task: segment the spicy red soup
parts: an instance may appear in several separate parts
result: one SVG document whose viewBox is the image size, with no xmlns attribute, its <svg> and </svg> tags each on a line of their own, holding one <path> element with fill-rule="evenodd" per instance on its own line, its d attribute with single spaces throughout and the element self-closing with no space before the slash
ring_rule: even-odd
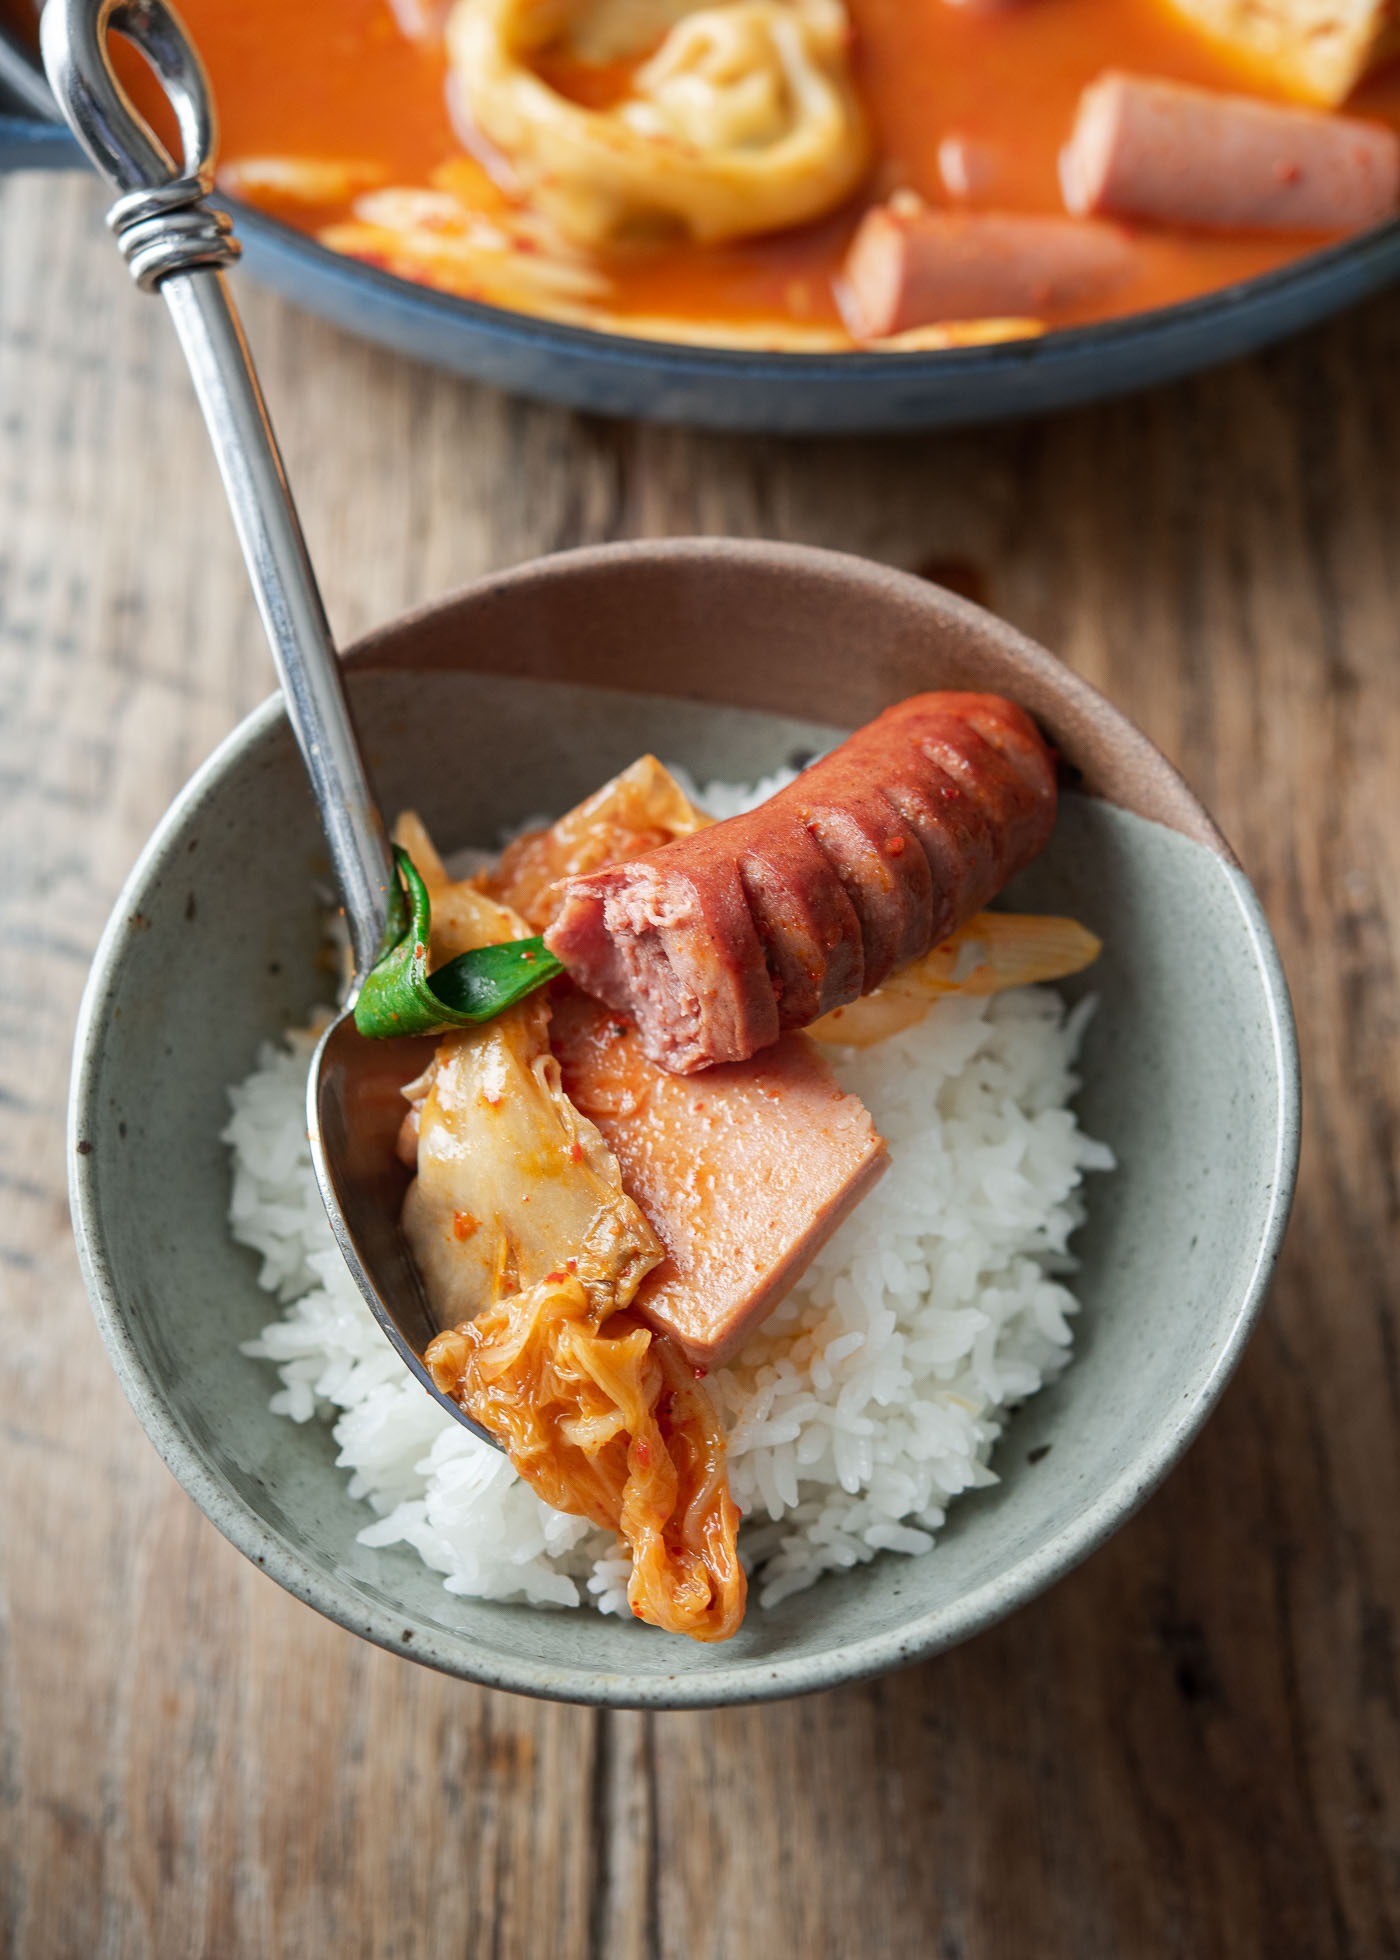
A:
<svg viewBox="0 0 1400 1960">
<path fill-rule="evenodd" d="M 1268 106 L 1288 102 L 1287 88 L 1247 50 L 1212 40 L 1164 0 L 846 0 L 727 0 L 705 16 L 725 15 L 729 41 L 709 40 L 687 0 L 576 0 L 553 11 L 568 31 L 512 40 L 513 20 L 542 11 L 503 0 L 460 0 L 456 11 L 416 0 L 181 0 L 214 82 L 222 124 L 221 180 L 226 188 L 333 247 L 414 279 L 499 305 L 660 337 L 797 348 L 951 343 L 1021 334 L 1170 304 L 1268 271 L 1389 210 L 1386 145 L 1400 125 L 1400 78 L 1393 63 L 1365 76 L 1340 115 L 1294 107 L 1276 124 Z M 1128 104 L 1139 117 L 1187 115 L 1181 143 L 1205 171 L 1205 189 L 1174 223 L 1171 186 L 1143 211 L 1108 202 L 1068 217 L 1061 159 L 1090 85 L 1107 70 L 1182 88 Z M 1313 202 L 1241 227 L 1209 209 L 1212 168 L 1224 192 L 1239 175 L 1240 141 L 1265 146 L 1257 167 L 1284 190 L 1313 170 L 1316 122 L 1339 128 L 1321 168 L 1358 170 L 1350 131 L 1381 125 L 1361 204 Z M 1214 136 L 1213 105 L 1242 96 L 1257 120 Z M 995 273 L 997 254 L 1022 254 L 1028 240 L 1033 268 L 1016 287 Z M 1087 244 L 1104 262 L 1089 279 L 1057 275 Z M 850 257 L 853 235 L 874 206 L 890 222 Z M 867 275 L 880 295 L 864 314 L 850 287 Z M 1135 133 L 1115 126 L 1108 139 L 1125 155 Z M 794 55 L 789 28 L 809 37 Z"/>
</svg>

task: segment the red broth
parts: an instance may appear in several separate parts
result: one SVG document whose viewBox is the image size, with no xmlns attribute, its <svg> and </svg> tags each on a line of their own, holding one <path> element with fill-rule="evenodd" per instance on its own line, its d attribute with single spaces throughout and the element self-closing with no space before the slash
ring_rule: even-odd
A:
<svg viewBox="0 0 1400 1960">
<path fill-rule="evenodd" d="M 1107 66 L 1268 96 L 1269 86 L 1181 24 L 1163 0 L 1032 0 L 1004 14 L 979 14 L 936 0 L 847 0 L 856 30 L 856 75 L 874 125 L 879 156 L 873 187 L 878 194 L 906 184 L 936 204 L 950 201 L 939 164 L 939 147 L 949 136 L 964 139 L 988 171 L 972 205 L 1033 213 L 1061 210 L 1056 166 L 1082 87 Z M 443 50 L 406 39 L 384 0 L 180 0 L 213 78 L 222 124 L 224 165 L 274 155 L 363 159 L 381 166 L 389 184 L 426 187 L 439 167 L 464 153 L 447 108 Z M 837 327 L 832 282 L 859 212 L 852 210 L 792 233 L 720 247 L 669 246 L 609 258 L 614 313 L 674 317 L 709 330 L 771 322 Z M 1162 306 L 1267 272 L 1316 248 L 1316 237 L 1143 231 L 1140 274 L 1106 306 L 1052 315 L 1050 325 Z M 353 196 L 317 206 L 261 191 L 254 199 L 288 223 L 312 233 L 352 215 Z M 1347 109 L 1400 125 L 1399 63 L 1366 84 Z M 626 82 L 608 70 L 591 77 L 561 72 L 548 78 L 572 94 L 606 104 Z M 454 188 L 470 199 L 472 175 L 465 172 Z"/>
</svg>

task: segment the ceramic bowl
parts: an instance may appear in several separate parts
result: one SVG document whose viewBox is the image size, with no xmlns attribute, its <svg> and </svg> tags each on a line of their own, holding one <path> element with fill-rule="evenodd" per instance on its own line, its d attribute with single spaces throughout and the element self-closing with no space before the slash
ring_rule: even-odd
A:
<svg viewBox="0 0 1400 1960">
<path fill-rule="evenodd" d="M 749 1618 L 732 1643 L 704 1648 L 596 1614 L 456 1600 L 407 1549 L 368 1550 L 356 1541 L 370 1514 L 348 1496 L 328 1429 L 270 1415 L 272 1369 L 238 1350 L 272 1316 L 251 1255 L 227 1236 L 226 1086 L 247 1074 L 259 1046 L 326 997 L 315 891 L 327 868 L 309 795 L 280 703 L 267 702 L 231 735 L 176 802 L 138 863 L 102 941 L 80 1022 L 70 1144 L 77 1238 L 98 1321 L 128 1396 L 166 1462 L 215 1524 L 284 1586 L 338 1622 L 392 1650 L 477 1681 L 531 1694 L 617 1705 L 708 1706 L 820 1689 L 931 1654 L 986 1627 L 1064 1574 L 1119 1526 L 1180 1456 L 1221 1391 L 1257 1313 L 1291 1202 L 1298 1132 L 1298 1066 L 1286 985 L 1257 899 L 1215 828 L 1175 772 L 1123 717 L 1047 653 L 992 616 L 928 583 L 847 557 L 793 547 L 695 541 L 610 547 L 557 556 L 480 583 L 376 632 L 350 653 L 355 703 L 385 807 L 413 802 L 446 847 L 486 841 L 543 807 L 563 809 L 646 748 L 684 763 L 699 777 L 755 777 L 920 688 L 979 687 L 1013 696 L 1037 716 L 1074 774 L 1049 851 L 1010 891 L 1015 904 L 1076 915 L 1104 938 L 1104 956 L 1082 983 L 1102 998 L 1083 1056 L 1082 1120 L 1117 1151 L 1119 1170 L 1093 1182 L 1090 1220 L 1078 1235 L 1080 1316 L 1074 1366 L 1013 1418 L 995 1457 L 1001 1485 L 960 1500 L 931 1556 L 881 1559 Z"/>
</svg>

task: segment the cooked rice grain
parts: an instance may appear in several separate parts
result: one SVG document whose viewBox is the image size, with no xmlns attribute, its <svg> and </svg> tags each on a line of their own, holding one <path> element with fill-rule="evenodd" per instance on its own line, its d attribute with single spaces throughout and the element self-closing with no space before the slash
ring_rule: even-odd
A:
<svg viewBox="0 0 1400 1960">
<path fill-rule="evenodd" d="M 729 1431 L 732 1489 L 746 1517 L 741 1542 L 763 1606 L 883 1552 L 912 1556 L 929 1551 L 953 1497 L 997 1481 L 988 1461 L 1009 1409 L 1059 1373 L 1071 1357 L 1070 1236 L 1084 1217 L 1083 1173 L 1112 1167 L 1111 1151 L 1082 1134 L 1069 1105 L 1089 1002 L 1068 1013 L 1054 991 L 1028 988 L 987 1001 L 944 1000 L 923 1023 L 868 1051 L 836 1055 L 840 1081 L 865 1101 L 891 1148 L 891 1169 L 733 1364 L 709 1378 Z M 282 1385 L 270 1406 L 293 1421 L 327 1420 L 353 1495 L 380 1515 L 358 1535 L 368 1546 L 408 1543 L 456 1594 L 626 1612 L 627 1564 L 608 1535 L 545 1506 L 501 1457 L 445 1414 L 407 1373 L 365 1306 L 333 1243 L 311 1172 L 303 1110 L 311 1034 L 262 1050 L 256 1070 L 232 1093 L 233 1233 L 262 1257 L 261 1281 L 283 1310 L 244 1351 L 275 1364 Z"/>
</svg>

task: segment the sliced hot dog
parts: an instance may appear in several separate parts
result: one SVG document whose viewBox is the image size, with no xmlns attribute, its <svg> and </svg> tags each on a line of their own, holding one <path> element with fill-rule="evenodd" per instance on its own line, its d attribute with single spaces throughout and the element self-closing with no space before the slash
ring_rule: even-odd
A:
<svg viewBox="0 0 1400 1960">
<path fill-rule="evenodd" d="M 1066 208 L 1077 215 L 1131 217 L 1185 226 L 1343 233 L 1377 223 L 1394 211 L 1400 190 L 1400 139 L 1393 130 L 1371 122 L 1234 96 L 1146 77 L 1109 72 L 1085 89 L 1060 167 Z"/>
<path fill-rule="evenodd" d="M 1126 282 L 1135 268 L 1135 246 L 1116 226 L 1048 216 L 944 211 L 902 199 L 871 210 L 861 222 L 844 263 L 838 294 L 847 325 L 856 339 L 868 342 L 940 322 L 988 318 L 1034 318 L 1049 310 L 1078 307 L 1102 300 Z"/>
<path fill-rule="evenodd" d="M 989 694 L 922 694 L 887 711 L 758 809 L 686 836 L 627 863 L 565 880 L 546 942 L 583 989 L 635 1022 L 644 1052 L 663 1067 L 681 1074 L 754 1055 L 788 1030 L 876 988 L 897 967 L 921 956 L 984 905 L 1048 840 L 1056 811 L 1053 758 L 1031 720 L 1016 705 Z"/>
</svg>

